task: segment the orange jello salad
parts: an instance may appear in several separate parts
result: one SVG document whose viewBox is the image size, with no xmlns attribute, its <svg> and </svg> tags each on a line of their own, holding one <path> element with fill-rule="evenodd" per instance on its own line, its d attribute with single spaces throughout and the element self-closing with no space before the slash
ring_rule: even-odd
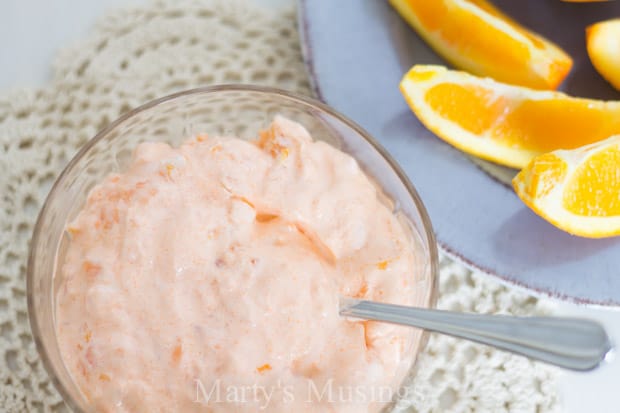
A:
<svg viewBox="0 0 620 413">
<path fill-rule="evenodd" d="M 398 219 L 380 192 L 352 157 L 322 141 L 315 141 L 300 124 L 278 116 L 256 140 L 197 135 L 176 148 L 160 142 L 140 143 L 124 173 L 112 174 L 91 190 L 84 207 L 67 228 L 70 240 L 56 276 L 60 279 L 56 300 L 56 328 L 63 361 L 88 404 L 100 412 L 358 412 L 377 411 L 399 393 L 398 389 L 412 362 L 412 331 L 404 327 L 339 317 L 339 298 L 354 297 L 405 305 L 413 305 L 414 285 L 412 270 L 418 257 L 410 230 Z"/>
</svg>

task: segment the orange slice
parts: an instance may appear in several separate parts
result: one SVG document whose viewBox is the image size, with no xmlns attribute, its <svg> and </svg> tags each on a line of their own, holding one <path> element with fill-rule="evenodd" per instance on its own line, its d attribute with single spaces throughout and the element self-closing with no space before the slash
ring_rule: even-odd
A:
<svg viewBox="0 0 620 413">
<path fill-rule="evenodd" d="M 594 24 L 588 27 L 586 32 L 587 46 L 588 54 L 592 63 L 598 72 L 610 83 L 617 89 L 620 90 L 620 18 Z"/>
<path fill-rule="evenodd" d="M 518 195 L 532 210 L 557 227 L 573 234 L 593 238 L 599 238 L 620 235 L 620 134 L 603 141 L 572 150 L 560 150 L 542 155 L 536 158 L 513 179 L 513 186 Z"/>
<path fill-rule="evenodd" d="M 456 67 L 481 76 L 489 76 L 504 82 L 540 89 L 555 89 L 567 75 L 572 65 L 572 59 L 565 52 L 548 40 L 529 31 L 502 13 L 491 4 L 484 0 L 390 0 L 391 4 L 399 13 L 435 51 Z"/>
<path fill-rule="evenodd" d="M 488 78 L 482 78 L 458 71 L 448 70 L 443 66 L 416 65 L 405 75 L 400 84 L 400 89 L 411 108 L 424 125 L 442 139 L 465 152 L 510 167 L 521 168 L 527 165 L 531 159 L 540 154 L 558 149 L 573 149 L 620 133 L 620 101 L 603 101 L 575 98 L 553 91 L 540 91 L 500 83 Z"/>
</svg>

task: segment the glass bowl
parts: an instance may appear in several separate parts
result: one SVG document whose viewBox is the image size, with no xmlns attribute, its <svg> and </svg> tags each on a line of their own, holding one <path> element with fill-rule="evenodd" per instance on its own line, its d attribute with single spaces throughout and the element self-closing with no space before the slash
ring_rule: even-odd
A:
<svg viewBox="0 0 620 413">
<path fill-rule="evenodd" d="M 74 218 L 82 207 L 91 188 L 112 172 L 122 171 L 129 161 L 133 149 L 142 141 L 163 141 L 175 146 L 191 136 L 201 133 L 254 139 L 259 130 L 266 128 L 277 113 L 303 124 L 315 139 L 323 140 L 354 157 L 365 172 L 385 194 L 394 210 L 410 228 L 419 251 L 416 268 L 411 269 L 416 284 L 414 302 L 419 307 L 431 307 L 435 306 L 437 287 L 437 253 L 435 240 L 427 213 L 416 191 L 404 173 L 382 146 L 357 125 L 318 101 L 276 89 L 252 86 L 223 85 L 189 90 L 155 100 L 127 113 L 100 132 L 80 150 L 67 166 L 54 184 L 39 215 L 32 239 L 27 272 L 27 294 L 30 322 L 37 348 L 51 379 L 71 409 L 77 412 L 89 411 L 86 403 L 63 363 L 55 332 L 55 296 L 59 281 L 56 269 L 67 247 L 66 225 Z M 426 334 L 419 330 L 413 330 L 412 350 L 416 356 L 426 343 Z"/>
</svg>

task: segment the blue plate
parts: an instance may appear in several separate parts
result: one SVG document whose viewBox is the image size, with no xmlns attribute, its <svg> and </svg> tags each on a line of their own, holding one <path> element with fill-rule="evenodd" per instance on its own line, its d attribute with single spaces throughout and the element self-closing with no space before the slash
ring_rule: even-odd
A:
<svg viewBox="0 0 620 413">
<path fill-rule="evenodd" d="M 548 295 L 577 302 L 620 306 L 620 238 L 592 240 L 572 236 L 557 229 L 540 218 L 522 204 L 510 187 L 488 174 L 463 154 L 437 138 L 420 123 L 410 111 L 399 92 L 398 84 L 403 74 L 415 63 L 445 64 L 415 33 L 384 0 L 302 0 L 299 5 L 299 19 L 304 55 L 316 93 L 323 100 L 357 122 L 383 143 L 405 170 L 418 190 L 428 209 L 441 247 L 448 253 L 471 266 L 509 282 Z M 594 22 L 620 16 L 620 2 L 573 4 L 555 0 L 502 0 L 495 4 L 522 23 L 556 42 L 573 56 L 575 65 L 562 89 L 573 95 L 609 99 L 620 99 L 620 95 L 593 70 L 585 50 L 585 27 Z"/>
</svg>

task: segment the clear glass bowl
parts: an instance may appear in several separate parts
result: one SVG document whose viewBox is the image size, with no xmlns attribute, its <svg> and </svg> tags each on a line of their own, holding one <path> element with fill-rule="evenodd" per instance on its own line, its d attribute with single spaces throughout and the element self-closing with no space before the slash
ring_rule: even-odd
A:
<svg viewBox="0 0 620 413">
<path fill-rule="evenodd" d="M 56 269 L 63 256 L 68 240 L 64 228 L 78 213 L 92 187 L 112 172 L 122 171 L 129 161 L 132 151 L 140 142 L 159 140 L 177 146 L 186 138 L 199 133 L 234 136 L 253 140 L 259 130 L 266 128 L 277 114 L 283 115 L 304 125 L 315 139 L 323 140 L 353 156 L 388 198 L 395 211 L 411 229 L 420 251 L 417 268 L 411 268 L 416 283 L 415 304 L 421 307 L 435 306 L 437 287 L 437 253 L 435 240 L 427 213 L 416 191 L 402 170 L 385 150 L 376 141 L 357 125 L 320 102 L 280 90 L 255 86 L 225 85 L 185 91 L 150 102 L 122 116 L 88 142 L 70 162 L 55 183 L 39 215 L 31 244 L 27 273 L 27 293 L 30 322 L 37 348 L 49 375 L 70 408 L 77 412 L 89 411 L 85 401 L 70 376 L 61 357 L 55 331 L 55 295 L 60 282 Z M 426 343 L 426 335 L 421 331 L 415 330 L 412 350 L 416 356 Z"/>
</svg>

